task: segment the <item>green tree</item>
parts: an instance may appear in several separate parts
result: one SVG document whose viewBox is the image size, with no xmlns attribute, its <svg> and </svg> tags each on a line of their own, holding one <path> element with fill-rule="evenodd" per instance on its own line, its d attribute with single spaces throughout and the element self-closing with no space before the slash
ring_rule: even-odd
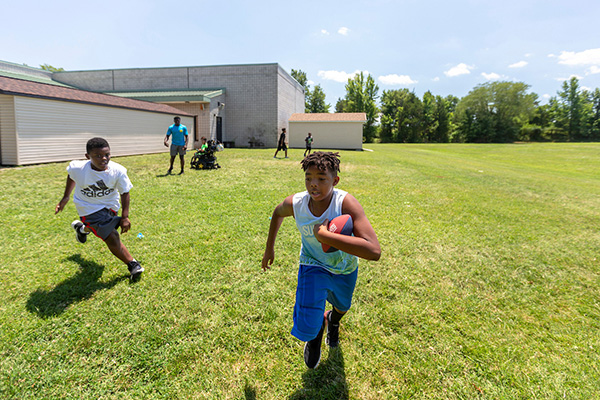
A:
<svg viewBox="0 0 600 400">
<path fill-rule="evenodd" d="M 596 88 L 591 95 L 591 110 L 589 120 L 590 133 L 589 134 L 589 139 L 595 141 L 600 141 L 600 89 Z"/>
<path fill-rule="evenodd" d="M 64 68 L 60 67 L 55 67 L 51 65 L 47 64 L 43 64 L 39 67 L 43 70 L 44 70 L 52 72 L 57 72 L 64 71 Z"/>
<path fill-rule="evenodd" d="M 423 132 L 423 104 L 416 94 L 405 88 L 404 89 L 385 91 L 383 93 L 381 103 L 381 138 L 382 142 L 391 142 L 412 143 L 424 141 Z"/>
<path fill-rule="evenodd" d="M 557 123 L 566 131 L 568 141 L 577 141 L 585 139 L 588 136 L 585 128 L 585 111 L 586 95 L 580 90 L 579 81 L 575 76 L 567 81 L 563 81 L 562 90 L 558 92 L 558 108 L 557 117 L 561 120 Z"/>
<path fill-rule="evenodd" d="M 449 142 L 450 137 L 451 133 L 451 115 L 449 111 L 448 111 L 450 107 L 447 105 L 446 100 L 439 95 L 435 97 L 435 104 L 434 117 L 436 121 L 436 127 L 430 139 L 430 141 L 438 143 L 445 143 Z"/>
<path fill-rule="evenodd" d="M 340 113 L 349 112 L 348 109 L 348 100 L 338 98 L 338 99 L 335 106 L 335 111 L 336 113 Z"/>
<path fill-rule="evenodd" d="M 326 96 L 322 89 L 320 85 L 316 85 L 310 93 L 306 102 L 307 106 L 306 113 L 329 113 L 330 105 L 325 102 Z"/>
<path fill-rule="evenodd" d="M 530 86 L 520 82 L 492 82 L 476 86 L 468 95 L 461 99 L 456 108 L 457 133 L 455 141 L 478 142 L 512 142 L 518 139 L 521 128 L 528 123 L 537 104 L 537 95 L 533 93 L 526 93 Z"/>
<path fill-rule="evenodd" d="M 434 95 L 429 91 L 424 93 L 422 101 L 423 108 L 422 113 L 423 117 L 422 124 L 422 137 L 424 142 L 435 142 L 435 135 L 438 127 L 437 110 L 436 99 Z"/>
<path fill-rule="evenodd" d="M 378 108 L 376 104 L 379 88 L 370 74 L 365 78 L 364 73 L 362 72 L 347 80 L 346 88 L 346 95 L 345 100 L 348 101 L 344 104 L 345 112 L 365 112 L 367 120 L 363 128 L 363 140 L 366 142 L 372 142 L 376 135 L 377 129 L 375 125 L 378 115 Z"/>
<path fill-rule="evenodd" d="M 310 86 L 308 85 L 308 81 L 306 73 L 304 72 L 305 71 L 292 69 L 291 72 L 291 76 L 299 83 L 303 86 L 305 94 L 305 112 L 309 112 L 308 110 L 310 106 L 309 102 L 310 92 Z"/>
</svg>

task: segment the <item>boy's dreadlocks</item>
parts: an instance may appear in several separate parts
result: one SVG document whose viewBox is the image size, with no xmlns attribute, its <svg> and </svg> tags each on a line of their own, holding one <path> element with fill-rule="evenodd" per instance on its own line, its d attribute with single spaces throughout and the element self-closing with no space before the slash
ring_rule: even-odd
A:
<svg viewBox="0 0 600 400">
<path fill-rule="evenodd" d="M 340 172 L 340 162 L 339 158 L 340 156 L 338 152 L 324 152 L 318 151 L 309 155 L 301 161 L 301 167 L 305 172 L 310 166 L 315 166 L 321 171 L 326 171 L 328 170 L 332 172 L 334 176 L 337 176 L 337 172 Z"/>
</svg>

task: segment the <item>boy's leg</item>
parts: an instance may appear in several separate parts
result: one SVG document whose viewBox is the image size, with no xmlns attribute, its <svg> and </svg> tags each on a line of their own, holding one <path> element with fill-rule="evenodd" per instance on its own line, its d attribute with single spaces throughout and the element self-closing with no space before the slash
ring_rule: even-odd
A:
<svg viewBox="0 0 600 400">
<path fill-rule="evenodd" d="M 325 318 L 327 327 L 327 331 L 326 344 L 332 347 L 337 347 L 339 343 L 339 324 L 341 319 L 345 314 L 347 312 L 342 312 L 334 307 L 325 313 Z"/>
<path fill-rule="evenodd" d="M 353 294 L 357 279 L 358 269 L 347 275 L 335 275 L 332 280 L 333 287 L 328 295 L 327 300 L 332 304 L 333 308 L 325 314 L 325 318 L 327 326 L 327 334 L 326 343 L 331 347 L 337 347 L 339 342 L 339 323 L 341 319 L 350 308 Z"/>
<path fill-rule="evenodd" d="M 298 284 L 296 294 L 296 299 L 293 316 L 294 324 L 291 334 L 301 340 L 307 342 L 304 349 L 304 357 L 307 367 L 312 368 L 316 368 L 320 360 L 322 336 L 325 323 L 324 318 L 325 303 L 326 301 L 331 274 L 322 268 L 300 265 L 298 276 Z"/>
<path fill-rule="evenodd" d="M 126 264 L 130 263 L 133 259 L 127 248 L 126 248 L 120 240 L 120 234 L 115 230 L 105 239 L 105 243 L 112 253 L 114 255 L 120 260 Z"/>
<path fill-rule="evenodd" d="M 131 255 L 125 245 L 121 242 L 119 233 L 115 230 L 104 240 L 112 254 L 116 256 L 120 260 L 125 263 L 128 267 L 132 280 L 138 280 L 144 270 L 141 266 Z"/>
</svg>

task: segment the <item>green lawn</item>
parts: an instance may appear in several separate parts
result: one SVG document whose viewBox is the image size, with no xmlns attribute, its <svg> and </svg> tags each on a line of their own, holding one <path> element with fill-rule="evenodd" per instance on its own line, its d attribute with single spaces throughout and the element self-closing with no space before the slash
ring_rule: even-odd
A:
<svg viewBox="0 0 600 400">
<path fill-rule="evenodd" d="M 272 158 L 273 150 L 228 149 L 217 156 L 222 169 L 209 171 L 187 170 L 183 176 L 166 176 L 167 154 L 114 158 L 128 169 L 133 184 L 131 212 L 132 230 L 121 239 L 146 270 L 140 283 L 129 284 L 126 270 L 97 237 L 78 244 L 69 223 L 77 217 L 72 201 L 57 217 L 53 211 L 64 190 L 67 163 L 0 169 L 0 398 L 13 399 L 345 399 L 592 399 L 600 392 L 600 144 L 432 145 L 364 145 L 373 152 L 343 152 L 339 187 L 352 193 L 361 202 L 379 237 L 383 253 L 380 262 L 362 261 L 352 309 L 342 321 L 339 349 L 331 352 L 323 344 L 323 361 L 316 371 L 307 371 L 302 358 L 303 344 L 290 335 L 300 240 L 292 219 L 287 219 L 280 230 L 273 269 L 263 273 L 260 266 L 272 210 L 285 196 L 305 189 L 299 162 L 304 149 L 290 150 L 290 160 Z"/>
</svg>

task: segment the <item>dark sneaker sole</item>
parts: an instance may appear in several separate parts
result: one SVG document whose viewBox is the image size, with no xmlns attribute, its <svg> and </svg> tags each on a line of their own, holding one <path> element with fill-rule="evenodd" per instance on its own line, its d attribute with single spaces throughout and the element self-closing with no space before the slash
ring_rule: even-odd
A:
<svg viewBox="0 0 600 400">
<path fill-rule="evenodd" d="M 319 357 L 315 365 L 313 366 L 309 365 L 308 358 L 309 349 L 308 351 L 309 342 L 307 342 L 305 343 L 304 352 L 304 359 L 306 366 L 310 369 L 316 369 L 320 363 L 321 356 L 321 352 L 319 350 Z"/>
<path fill-rule="evenodd" d="M 85 243 L 87 239 L 87 234 L 82 234 L 79 230 L 82 225 L 83 227 L 83 223 L 80 221 L 74 220 L 71 225 L 73 229 L 74 229 L 76 234 L 76 238 L 79 243 Z"/>
<path fill-rule="evenodd" d="M 140 280 L 141 278 L 141 276 L 144 271 L 143 267 L 139 266 L 139 268 L 137 268 L 132 271 L 130 271 L 130 279 L 132 282 L 136 282 Z"/>
</svg>

